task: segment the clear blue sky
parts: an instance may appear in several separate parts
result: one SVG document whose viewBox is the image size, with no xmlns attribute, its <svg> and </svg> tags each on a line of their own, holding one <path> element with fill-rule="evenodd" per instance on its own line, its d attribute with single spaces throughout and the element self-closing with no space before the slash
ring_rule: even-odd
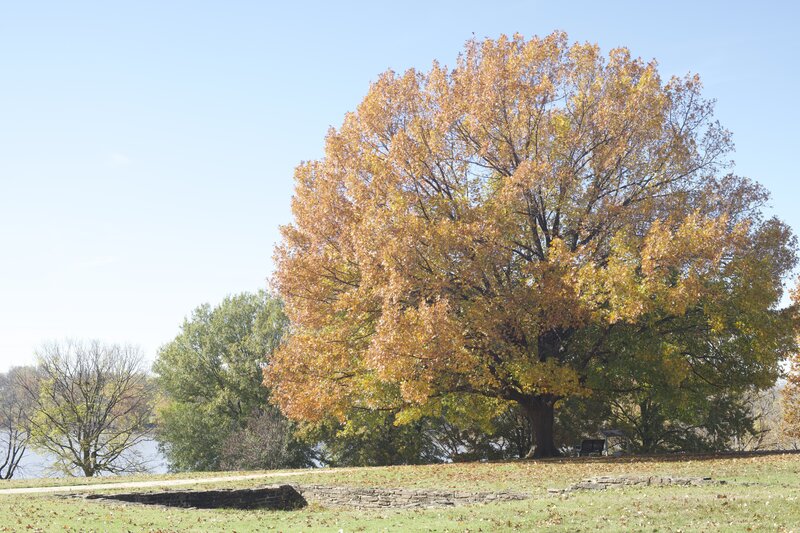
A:
<svg viewBox="0 0 800 533">
<path fill-rule="evenodd" d="M 278 226 L 289 221 L 293 167 L 302 160 L 320 157 L 324 133 L 357 105 L 376 76 L 385 69 L 427 68 L 434 58 L 451 65 L 466 39 L 517 32 L 544 35 L 558 28 L 567 31 L 573 40 L 599 42 L 604 49 L 623 44 L 640 57 L 659 59 L 662 75 L 700 72 L 707 96 L 718 99 L 717 116 L 735 134 L 737 172 L 758 179 L 774 193 L 774 212 L 800 232 L 800 187 L 797 174 L 800 66 L 797 26 L 800 11 L 794 2 L 376 2 L 260 2 L 226 1 L 51 2 L 0 0 L 0 369 L 33 361 L 33 350 L 44 341 L 72 337 L 141 344 L 149 359 L 176 334 L 184 316 L 202 302 L 217 302 L 228 294 L 266 286 Z"/>
</svg>

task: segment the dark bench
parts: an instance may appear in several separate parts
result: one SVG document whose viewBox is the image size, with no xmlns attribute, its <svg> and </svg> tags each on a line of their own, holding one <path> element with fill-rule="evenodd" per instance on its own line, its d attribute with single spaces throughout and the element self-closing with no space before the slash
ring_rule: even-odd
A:
<svg viewBox="0 0 800 533">
<path fill-rule="evenodd" d="M 606 439 L 584 439 L 581 443 L 578 455 L 581 456 L 602 455 L 604 451 L 605 447 Z"/>
</svg>

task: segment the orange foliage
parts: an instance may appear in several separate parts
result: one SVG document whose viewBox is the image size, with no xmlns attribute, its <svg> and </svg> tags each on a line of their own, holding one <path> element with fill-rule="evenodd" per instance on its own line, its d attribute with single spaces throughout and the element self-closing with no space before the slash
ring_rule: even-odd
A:
<svg viewBox="0 0 800 533">
<path fill-rule="evenodd" d="M 623 47 L 603 56 L 596 44 L 570 44 L 565 34 L 557 32 L 544 38 L 508 37 L 469 43 L 452 70 L 435 63 L 428 72 L 383 73 L 339 129 L 328 132 L 324 158 L 297 167 L 293 224 L 282 228 L 283 240 L 275 254 L 277 267 L 273 282 L 284 299 L 293 327 L 289 340 L 273 358 L 265 378 L 282 410 L 294 418 L 317 420 L 332 413 L 342 418 L 350 407 L 423 406 L 449 392 L 470 393 L 532 405 L 541 399 L 550 409 L 557 399 L 586 392 L 583 372 L 602 351 L 604 338 L 615 324 L 647 324 L 679 316 L 729 296 L 732 282 L 763 297 L 753 305 L 766 310 L 781 296 L 775 282 L 794 259 L 788 230 L 778 221 L 762 221 L 758 211 L 767 194 L 748 180 L 724 174 L 731 145 L 730 134 L 713 120 L 712 103 L 702 98 L 698 76 L 661 80 L 655 63 L 635 58 Z M 750 260 L 766 249 L 771 261 L 763 268 Z"/>
</svg>

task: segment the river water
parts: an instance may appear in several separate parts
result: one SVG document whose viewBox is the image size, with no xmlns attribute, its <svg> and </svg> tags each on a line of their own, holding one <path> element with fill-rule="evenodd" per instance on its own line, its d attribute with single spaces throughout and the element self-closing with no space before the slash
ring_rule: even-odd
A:
<svg viewBox="0 0 800 533">
<path fill-rule="evenodd" d="M 64 477 L 64 473 L 53 472 L 51 468 L 54 462 L 52 458 L 29 449 L 26 452 L 14 477 L 16 479 L 21 479 L 47 477 Z M 153 440 L 147 440 L 142 442 L 133 449 L 147 462 L 148 472 L 153 473 L 166 473 L 168 470 L 166 461 L 163 455 L 159 452 L 157 442 Z"/>
</svg>

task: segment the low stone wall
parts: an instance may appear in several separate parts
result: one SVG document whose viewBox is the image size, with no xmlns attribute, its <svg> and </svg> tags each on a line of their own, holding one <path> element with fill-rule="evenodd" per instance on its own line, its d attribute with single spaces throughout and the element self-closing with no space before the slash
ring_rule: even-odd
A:
<svg viewBox="0 0 800 533">
<path fill-rule="evenodd" d="M 77 495 L 86 499 L 111 500 L 139 504 L 189 508 L 225 508 L 287 510 L 305 507 L 309 501 L 323 506 L 368 509 L 452 507 L 475 504 L 522 500 L 531 498 L 531 494 L 505 491 L 495 492 L 468 492 L 416 489 L 401 489 L 320 485 L 276 485 L 250 489 L 192 490 Z M 657 486 L 695 486 L 712 483 L 711 478 L 688 477 L 624 475 L 620 476 L 601 476 L 585 479 L 564 489 L 548 489 L 550 494 L 566 494 L 579 490 L 603 490 L 611 488 Z"/>
<path fill-rule="evenodd" d="M 622 475 L 624 476 L 600 476 L 586 479 L 570 486 L 565 489 L 549 489 L 548 492 L 552 494 L 560 494 L 567 493 L 578 490 L 604 490 L 609 488 L 657 486 L 667 486 L 671 485 L 686 486 L 698 486 L 712 482 L 711 477 L 689 477 L 655 476 Z"/>
<path fill-rule="evenodd" d="M 141 492 L 114 494 L 91 494 L 82 496 L 86 499 L 112 500 L 131 503 L 188 508 L 222 508 L 288 510 L 304 507 L 308 504 L 301 494 L 291 485 L 283 485 L 246 489 L 196 490 L 182 490 L 158 492 Z"/>
<path fill-rule="evenodd" d="M 476 493 L 435 490 L 409 489 L 397 489 L 316 485 L 298 485 L 297 489 L 307 501 L 318 503 L 325 506 L 342 507 L 367 509 L 382 508 L 400 508 L 404 509 L 413 508 L 448 507 L 472 504 L 522 500 L 530 498 L 530 494 L 507 492 L 480 492 Z"/>
<path fill-rule="evenodd" d="M 318 485 L 283 485 L 262 487 L 253 489 L 189 490 L 77 495 L 86 499 L 109 500 L 138 504 L 188 508 L 222 508 L 288 510 L 301 508 L 312 502 L 328 507 L 339 507 L 361 509 L 419 508 L 448 507 L 484 503 L 529 499 L 531 494 L 508 492 L 466 492 L 413 489 L 397 489 Z"/>
</svg>

